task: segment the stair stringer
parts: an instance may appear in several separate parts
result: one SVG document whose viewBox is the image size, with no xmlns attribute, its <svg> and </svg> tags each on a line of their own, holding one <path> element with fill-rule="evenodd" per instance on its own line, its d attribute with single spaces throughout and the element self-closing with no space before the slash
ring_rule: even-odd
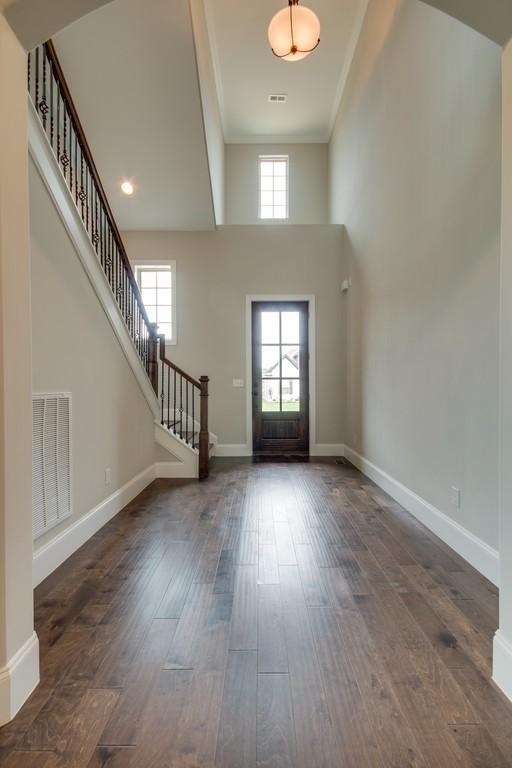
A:
<svg viewBox="0 0 512 768">
<path fill-rule="evenodd" d="M 168 462 L 156 462 L 156 477 L 163 477 L 197 478 L 199 474 L 199 452 L 155 420 L 155 439 L 156 443 L 170 454 L 175 459 Z"/>
</svg>

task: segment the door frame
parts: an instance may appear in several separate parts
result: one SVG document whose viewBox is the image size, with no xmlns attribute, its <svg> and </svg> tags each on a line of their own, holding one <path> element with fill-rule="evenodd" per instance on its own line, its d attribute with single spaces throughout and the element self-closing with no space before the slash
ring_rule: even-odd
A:
<svg viewBox="0 0 512 768">
<path fill-rule="evenodd" d="M 248 457 L 253 455 L 253 409 L 252 386 L 252 304 L 256 302 L 307 302 L 309 306 L 308 338 L 309 346 L 309 452 L 313 456 L 316 442 L 316 335 L 315 331 L 316 317 L 315 294 L 258 294 L 256 295 L 246 295 L 246 378 L 245 382 L 246 394 L 246 448 Z"/>
</svg>

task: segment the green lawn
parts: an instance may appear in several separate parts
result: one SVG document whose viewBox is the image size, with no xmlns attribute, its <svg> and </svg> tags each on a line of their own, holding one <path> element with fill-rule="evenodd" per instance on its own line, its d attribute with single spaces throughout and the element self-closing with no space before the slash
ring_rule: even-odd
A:
<svg viewBox="0 0 512 768">
<path fill-rule="evenodd" d="M 300 404 L 297 402 L 283 402 L 282 412 L 300 412 Z M 280 411 L 279 404 L 278 402 L 264 401 L 262 410 L 265 412 L 276 412 Z"/>
</svg>

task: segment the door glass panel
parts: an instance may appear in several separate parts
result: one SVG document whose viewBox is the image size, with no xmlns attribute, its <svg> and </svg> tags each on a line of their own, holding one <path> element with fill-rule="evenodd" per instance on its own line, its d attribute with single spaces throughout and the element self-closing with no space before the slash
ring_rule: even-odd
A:
<svg viewBox="0 0 512 768">
<path fill-rule="evenodd" d="M 261 346 L 261 361 L 262 377 L 267 378 L 280 378 L 280 367 L 279 362 L 280 346 Z"/>
<path fill-rule="evenodd" d="M 282 411 L 289 412 L 300 412 L 300 380 L 281 380 Z"/>
<path fill-rule="evenodd" d="M 261 344 L 279 344 L 280 340 L 279 335 L 279 312 L 261 312 Z"/>
<path fill-rule="evenodd" d="M 279 380 L 266 379 L 262 381 L 262 385 L 261 389 L 262 393 L 262 412 L 278 411 L 280 410 L 279 395 L 279 387 L 280 383 Z"/>
<path fill-rule="evenodd" d="M 298 377 L 300 376 L 299 365 L 299 346 L 283 346 L 281 349 L 281 376 L 287 378 Z"/>
<path fill-rule="evenodd" d="M 299 335 L 299 312 L 282 312 L 281 314 L 282 334 L 281 343 L 286 344 L 299 344 L 300 340 Z"/>
</svg>

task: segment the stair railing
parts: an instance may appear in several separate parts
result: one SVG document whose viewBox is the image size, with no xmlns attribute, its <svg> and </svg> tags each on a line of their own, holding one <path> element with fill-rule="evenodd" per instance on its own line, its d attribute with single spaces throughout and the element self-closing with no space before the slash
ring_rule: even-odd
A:
<svg viewBox="0 0 512 768">
<path fill-rule="evenodd" d="M 208 476 L 209 439 L 208 426 L 208 376 L 196 381 L 165 357 L 165 343 L 157 332 L 157 325 L 150 321 L 136 280 L 68 86 L 52 42 L 48 41 L 28 54 L 28 91 L 42 126 L 111 289 L 142 364 L 162 405 L 162 424 L 199 451 L 199 477 Z M 178 382 L 180 397 L 185 385 L 185 400 L 176 401 L 176 391 L 173 391 L 173 418 L 169 418 L 169 402 L 165 421 L 163 411 L 165 397 L 169 398 L 169 390 L 159 385 L 159 368 L 164 381 L 166 370 L 168 378 Z M 200 427 L 198 433 L 192 429 L 197 398 L 199 402 Z M 193 415 L 190 422 L 188 400 L 189 396 Z"/>
<path fill-rule="evenodd" d="M 192 447 L 198 449 L 199 455 L 199 475 L 201 479 L 208 476 L 209 454 L 208 401 L 208 388 L 209 378 L 203 375 L 198 381 L 180 368 L 166 357 L 165 335 L 159 335 L 159 358 L 160 364 L 158 393 L 161 403 L 161 424 Z"/>
</svg>

